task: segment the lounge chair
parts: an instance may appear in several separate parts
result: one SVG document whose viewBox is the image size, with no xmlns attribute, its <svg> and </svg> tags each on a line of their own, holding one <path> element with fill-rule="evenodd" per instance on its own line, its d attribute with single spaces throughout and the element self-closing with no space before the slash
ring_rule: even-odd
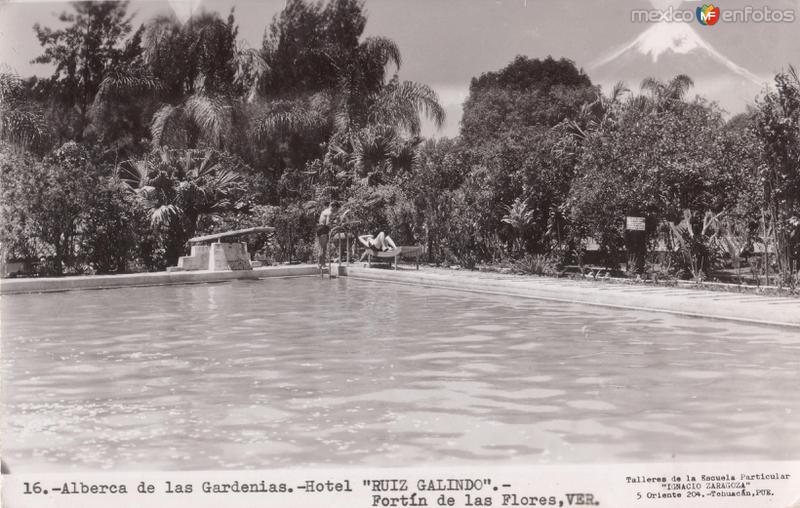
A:
<svg viewBox="0 0 800 508">
<path fill-rule="evenodd" d="M 391 266 L 393 259 L 394 263 L 394 268 L 396 271 L 398 262 L 402 256 L 414 256 L 416 263 L 416 269 L 419 270 L 419 258 L 423 251 L 423 247 L 419 245 L 416 246 L 399 246 L 393 249 L 384 251 L 380 251 L 370 248 L 366 248 L 361 258 L 363 260 L 366 255 L 368 264 L 371 268 L 372 258 L 374 257 L 380 259 L 386 259 Z"/>
</svg>

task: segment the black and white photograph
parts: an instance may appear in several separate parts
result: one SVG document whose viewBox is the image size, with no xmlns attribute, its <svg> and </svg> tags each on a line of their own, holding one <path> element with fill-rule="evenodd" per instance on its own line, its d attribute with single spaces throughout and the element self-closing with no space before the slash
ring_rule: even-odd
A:
<svg viewBox="0 0 800 508">
<path fill-rule="evenodd" d="M 338 507 L 413 506 L 800 507 L 800 2 L 644 0 L 112 0 L 83 1 L 0 0 L 0 449 L 3 507 L 177 506 Z"/>
</svg>

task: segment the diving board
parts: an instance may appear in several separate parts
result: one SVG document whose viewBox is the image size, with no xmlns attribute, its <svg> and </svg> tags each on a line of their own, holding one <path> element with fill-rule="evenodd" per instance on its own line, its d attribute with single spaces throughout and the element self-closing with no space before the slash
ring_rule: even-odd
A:
<svg viewBox="0 0 800 508">
<path fill-rule="evenodd" d="M 183 271 L 206 270 L 211 271 L 252 270 L 252 265 L 246 242 L 228 241 L 233 238 L 251 234 L 270 233 L 274 232 L 274 227 L 261 226 L 195 237 L 190 239 L 188 243 L 191 244 L 191 252 L 189 256 L 180 256 L 177 267 L 170 267 L 167 271 Z"/>
<path fill-rule="evenodd" d="M 189 244 L 210 242 L 215 241 L 219 242 L 223 239 L 233 237 L 251 234 L 264 233 L 270 233 L 274 232 L 275 228 L 267 226 L 262 226 L 260 227 L 254 227 L 231 231 L 195 237 L 189 240 Z"/>
</svg>

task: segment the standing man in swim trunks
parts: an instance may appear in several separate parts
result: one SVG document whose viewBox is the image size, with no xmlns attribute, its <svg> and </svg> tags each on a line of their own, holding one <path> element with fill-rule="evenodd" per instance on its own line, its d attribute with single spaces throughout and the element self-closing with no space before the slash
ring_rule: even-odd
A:
<svg viewBox="0 0 800 508">
<path fill-rule="evenodd" d="M 318 260 L 320 268 L 324 268 L 327 257 L 327 249 L 333 216 L 338 212 L 340 206 L 337 201 L 331 201 L 328 206 L 320 214 L 316 231 L 317 238 L 319 246 L 319 256 Z"/>
</svg>

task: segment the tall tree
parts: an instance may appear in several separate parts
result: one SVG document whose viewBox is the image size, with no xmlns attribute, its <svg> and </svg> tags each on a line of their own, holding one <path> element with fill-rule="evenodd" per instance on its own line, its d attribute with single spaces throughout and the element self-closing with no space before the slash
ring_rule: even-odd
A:
<svg viewBox="0 0 800 508">
<path fill-rule="evenodd" d="M 90 120 L 90 109 L 103 82 L 114 70 L 126 68 L 134 63 L 141 53 L 138 37 L 128 38 L 132 31 L 131 19 L 127 14 L 128 1 L 108 1 L 98 2 L 83 1 L 72 3 L 74 12 L 62 12 L 57 19 L 68 26 L 55 30 L 36 23 L 33 28 L 45 52 L 33 60 L 34 63 L 51 64 L 55 67 L 53 74 L 47 83 L 48 91 L 55 97 L 62 114 L 70 115 L 69 131 L 61 134 L 78 140 L 82 139 Z"/>
<path fill-rule="evenodd" d="M 146 65 L 159 84 L 160 97 L 163 103 L 154 116 L 151 128 L 152 141 L 155 146 L 167 145 L 176 148 L 207 146 L 226 149 L 235 135 L 238 100 L 235 88 L 237 71 L 235 58 L 237 53 L 236 41 L 238 30 L 232 10 L 226 21 L 211 13 L 201 13 L 182 23 L 173 16 L 159 16 L 147 24 L 144 40 Z"/>
<path fill-rule="evenodd" d="M 469 95 L 464 105 L 460 142 L 471 167 L 467 167 L 481 183 L 481 195 L 487 199 L 481 229 L 498 232 L 510 252 L 515 242 L 522 243 L 526 252 L 545 252 L 552 246 L 547 231 L 554 231 L 557 242 L 559 228 L 548 228 L 562 215 L 560 211 L 574 174 L 574 156 L 561 146 L 562 133 L 556 127 L 560 124 L 578 120 L 585 111 L 586 106 L 597 100 L 597 92 L 588 77 L 569 60 L 548 58 L 542 60 L 518 56 L 503 69 L 485 73 L 471 81 Z M 515 201 L 526 203 L 531 215 L 524 237 L 520 239 L 513 229 L 503 224 L 502 219 Z"/>
<path fill-rule="evenodd" d="M 149 68 L 162 87 L 161 96 L 165 102 L 176 103 L 194 94 L 203 94 L 213 96 L 230 94 L 233 90 L 236 71 L 235 60 L 238 30 L 232 10 L 225 20 L 215 13 L 202 12 L 191 17 L 183 23 L 174 16 L 158 16 L 147 23 L 144 35 L 145 58 Z"/>
<path fill-rule="evenodd" d="M 653 82 L 655 86 L 643 95 L 630 97 L 616 108 L 612 119 L 598 125 L 583 136 L 576 163 L 577 174 L 569 194 L 568 204 L 578 235 L 594 237 L 609 254 L 617 251 L 623 247 L 623 222 L 626 215 L 647 216 L 647 234 L 653 239 L 664 221 L 681 222 L 687 208 L 702 218 L 707 211 L 716 214 L 735 206 L 746 169 L 738 157 L 747 152 L 731 149 L 734 137 L 725 130 L 721 111 L 715 106 L 700 99 L 687 101 L 685 92 L 673 93 L 669 84 L 683 82 L 680 77 L 667 83 Z"/>
<path fill-rule="evenodd" d="M 770 217 L 774 222 L 776 246 L 778 251 L 779 268 L 788 282 L 796 283 L 796 273 L 800 264 L 800 76 L 794 67 L 790 67 L 789 71 L 777 74 L 775 78 L 775 89 L 767 94 L 759 101 L 757 113 L 757 134 L 762 144 L 765 161 L 761 174 L 763 183 L 764 203 Z"/>
<path fill-rule="evenodd" d="M 393 66 L 396 73 L 401 65 L 400 50 L 394 42 L 384 37 L 362 37 L 366 22 L 362 0 L 336 0 L 325 4 L 311 4 L 302 0 L 291 0 L 283 11 L 274 19 L 264 43 L 263 53 L 269 69 L 264 85 L 265 93 L 295 99 L 314 95 L 319 98 L 309 102 L 317 108 L 308 116 L 322 123 L 323 129 L 316 132 L 325 139 L 335 132 L 334 149 L 352 153 L 358 138 L 373 137 L 372 133 L 358 133 L 362 129 L 379 125 L 399 131 L 391 134 L 383 128 L 388 138 L 377 143 L 389 145 L 394 134 L 418 134 L 420 129 L 420 115 L 426 116 L 439 126 L 444 122 L 444 112 L 434 91 L 424 84 L 401 80 L 390 72 Z"/>
</svg>

